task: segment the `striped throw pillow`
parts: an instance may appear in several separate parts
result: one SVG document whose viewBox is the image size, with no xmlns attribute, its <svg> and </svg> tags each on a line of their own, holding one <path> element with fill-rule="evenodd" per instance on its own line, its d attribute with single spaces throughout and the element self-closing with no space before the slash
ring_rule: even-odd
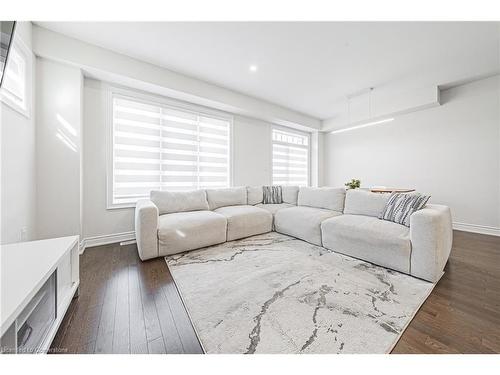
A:
<svg viewBox="0 0 500 375">
<path fill-rule="evenodd" d="M 430 198 L 430 196 L 418 194 L 398 193 L 392 193 L 386 204 L 384 209 L 379 217 L 379 219 L 390 221 L 410 227 L 410 216 L 415 212 L 423 208 Z"/>
<path fill-rule="evenodd" d="M 283 203 L 282 194 L 282 187 L 280 186 L 263 186 L 263 203 L 266 204 L 279 204 Z"/>
</svg>

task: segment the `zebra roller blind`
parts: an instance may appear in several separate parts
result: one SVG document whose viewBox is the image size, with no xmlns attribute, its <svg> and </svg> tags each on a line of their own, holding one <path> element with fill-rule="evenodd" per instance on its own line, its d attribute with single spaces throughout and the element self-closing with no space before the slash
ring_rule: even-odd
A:
<svg viewBox="0 0 500 375">
<path fill-rule="evenodd" d="M 290 132 L 279 129 L 272 129 L 272 146 L 273 168 L 273 184 L 278 185 L 292 185 L 307 186 L 309 182 L 309 136 L 305 133 Z"/>
<path fill-rule="evenodd" d="M 112 188 L 112 205 L 121 205 L 134 204 L 139 198 L 149 197 L 150 190 L 191 190 L 201 188 L 217 188 L 228 187 L 230 183 L 230 120 L 153 103 L 148 103 L 121 96 L 113 96 L 113 165 Z"/>
</svg>

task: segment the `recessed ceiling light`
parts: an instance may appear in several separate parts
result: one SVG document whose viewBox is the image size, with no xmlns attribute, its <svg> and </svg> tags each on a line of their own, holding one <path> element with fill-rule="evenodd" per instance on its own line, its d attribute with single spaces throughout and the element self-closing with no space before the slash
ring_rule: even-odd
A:
<svg viewBox="0 0 500 375">
<path fill-rule="evenodd" d="M 256 72 L 258 70 L 258 66 L 253 64 L 249 66 L 249 70 L 252 72 Z"/>
</svg>

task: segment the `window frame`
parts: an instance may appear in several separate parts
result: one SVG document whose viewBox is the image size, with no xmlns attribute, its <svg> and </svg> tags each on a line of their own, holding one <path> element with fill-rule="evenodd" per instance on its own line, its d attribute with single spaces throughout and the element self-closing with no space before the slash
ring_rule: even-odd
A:
<svg viewBox="0 0 500 375">
<path fill-rule="evenodd" d="M 137 202 L 127 203 L 113 203 L 114 161 L 114 138 L 113 115 L 113 100 L 115 97 L 134 101 L 151 105 L 158 105 L 170 109 L 182 111 L 202 116 L 204 115 L 229 122 L 228 149 L 228 155 L 229 159 L 228 166 L 228 179 L 229 187 L 233 187 L 233 128 L 234 116 L 228 113 L 199 105 L 149 93 L 142 92 L 138 90 L 107 84 L 103 85 L 104 97 L 103 99 L 105 108 L 106 126 L 106 210 L 130 208 L 135 208 Z"/>
<path fill-rule="evenodd" d="M 270 149 L 271 159 L 270 178 L 271 184 L 275 185 L 274 184 L 273 174 L 274 174 L 273 166 L 274 162 L 273 153 L 273 144 L 274 146 L 273 131 L 276 130 L 286 132 L 303 136 L 307 137 L 308 141 L 307 148 L 307 155 L 308 159 L 307 164 L 307 183 L 306 187 L 311 187 L 311 157 L 312 153 L 311 140 L 311 133 L 306 131 L 302 131 L 294 128 L 284 126 L 276 125 L 272 125 L 270 128 L 269 138 L 270 136 Z M 295 186 L 294 184 L 289 186 Z"/>
<path fill-rule="evenodd" d="M 25 67 L 24 74 L 24 98 L 23 103 L 25 103 L 25 108 L 16 101 L 11 99 L 9 95 L 15 95 L 5 88 L 5 76 L 4 79 L 3 86 L 0 90 L 0 101 L 11 108 L 29 119 L 31 118 L 31 110 L 32 94 L 30 85 L 33 67 L 33 59 L 31 50 L 24 44 L 24 42 L 16 38 L 14 33 L 14 39 L 10 48 L 6 67 L 5 68 L 4 74 L 7 74 L 9 63 L 12 59 L 12 52 L 15 51 L 15 53 L 19 55 L 24 62 Z"/>
</svg>

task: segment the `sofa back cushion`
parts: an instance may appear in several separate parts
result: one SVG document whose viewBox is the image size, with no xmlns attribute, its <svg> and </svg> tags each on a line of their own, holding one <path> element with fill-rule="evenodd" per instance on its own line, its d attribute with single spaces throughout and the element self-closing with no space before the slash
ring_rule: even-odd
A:
<svg viewBox="0 0 500 375">
<path fill-rule="evenodd" d="M 154 190 L 150 192 L 150 199 L 158 208 L 160 215 L 171 213 L 204 210 L 208 210 L 209 206 L 207 200 L 205 190 L 181 191 L 177 192 L 173 191 L 158 191 Z"/>
<path fill-rule="evenodd" d="M 390 195 L 389 193 L 374 193 L 369 191 L 356 189 L 349 189 L 346 193 L 344 214 L 362 215 L 374 217 L 379 217 L 385 207 Z"/>
<path fill-rule="evenodd" d="M 299 188 L 298 186 L 282 186 L 282 197 L 283 203 L 294 204 L 292 205 L 297 205 L 298 198 Z"/>
<path fill-rule="evenodd" d="M 298 206 L 306 206 L 327 209 L 343 213 L 345 196 L 345 189 L 343 188 L 322 187 L 320 188 L 300 187 L 298 195 Z"/>
<path fill-rule="evenodd" d="M 213 210 L 221 207 L 239 205 L 247 205 L 247 191 L 246 187 L 234 187 L 236 188 L 216 189 L 206 189 L 207 198 L 210 210 Z"/>
<path fill-rule="evenodd" d="M 261 186 L 248 186 L 246 187 L 247 191 L 247 204 L 250 205 L 255 205 L 263 202 L 263 187 Z"/>
</svg>

